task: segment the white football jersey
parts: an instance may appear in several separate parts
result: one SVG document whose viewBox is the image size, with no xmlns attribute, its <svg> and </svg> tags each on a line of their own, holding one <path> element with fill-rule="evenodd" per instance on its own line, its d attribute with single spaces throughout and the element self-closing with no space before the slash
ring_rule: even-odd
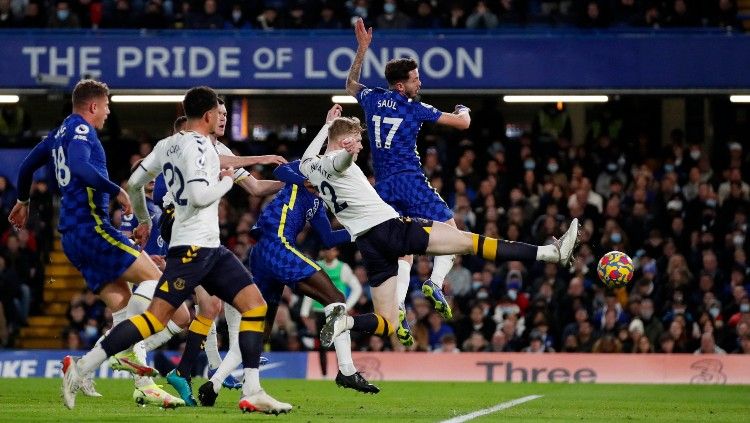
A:
<svg viewBox="0 0 750 423">
<path fill-rule="evenodd" d="M 381 199 L 359 167 L 354 162 L 342 172 L 337 171 L 333 165 L 333 158 L 340 150 L 325 155 L 301 160 L 300 170 L 318 190 L 330 209 L 354 239 L 380 223 L 399 216 L 395 210 Z"/>
<path fill-rule="evenodd" d="M 195 207 L 189 203 L 186 191 L 188 183 L 205 183 L 211 188 L 219 183 L 219 158 L 209 138 L 192 131 L 182 131 L 158 142 L 151 153 L 142 161 L 141 166 L 153 177 L 162 172 L 175 208 L 175 215 L 170 246 L 186 246 L 195 245 L 208 248 L 216 248 L 220 246 L 218 215 L 219 199 L 204 208 Z"/>
</svg>

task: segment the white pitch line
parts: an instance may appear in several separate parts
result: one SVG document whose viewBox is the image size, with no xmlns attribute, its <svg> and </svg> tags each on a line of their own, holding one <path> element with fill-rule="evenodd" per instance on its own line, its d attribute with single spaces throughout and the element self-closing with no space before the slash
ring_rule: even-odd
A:
<svg viewBox="0 0 750 423">
<path fill-rule="evenodd" d="M 542 395 L 530 395 L 524 397 L 501 403 L 489 408 L 483 409 L 467 414 L 459 416 L 440 422 L 441 423 L 460 423 L 468 421 L 478 417 L 482 416 L 513 407 L 517 405 L 537 399 L 542 397 Z"/>
</svg>

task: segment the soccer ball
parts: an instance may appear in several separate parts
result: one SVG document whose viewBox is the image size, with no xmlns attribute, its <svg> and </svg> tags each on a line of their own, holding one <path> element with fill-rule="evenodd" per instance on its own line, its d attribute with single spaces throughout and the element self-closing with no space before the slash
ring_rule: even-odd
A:
<svg viewBox="0 0 750 423">
<path fill-rule="evenodd" d="M 634 272 L 634 267 L 631 258 L 625 253 L 618 251 L 610 251 L 601 257 L 597 265 L 597 273 L 603 284 L 609 288 L 615 288 L 625 286 L 632 280 Z"/>
</svg>

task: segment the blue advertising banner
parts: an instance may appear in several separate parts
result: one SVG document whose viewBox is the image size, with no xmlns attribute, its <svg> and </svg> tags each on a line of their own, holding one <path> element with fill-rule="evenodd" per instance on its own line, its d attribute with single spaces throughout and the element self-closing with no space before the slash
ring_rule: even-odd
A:
<svg viewBox="0 0 750 423">
<path fill-rule="evenodd" d="M 2 350 L 0 354 L 0 378 L 23 378 L 36 377 L 51 378 L 60 377 L 61 359 L 66 355 L 83 355 L 86 351 L 44 350 Z M 274 352 L 276 353 L 263 353 L 265 357 L 269 358 L 269 363 L 261 366 L 260 370 L 262 378 L 284 378 L 305 379 L 307 372 L 308 353 Z M 112 371 L 106 361 L 96 372 L 95 377 L 100 378 L 127 378 L 131 377 L 129 373 L 121 371 Z M 167 359 L 175 362 L 179 361 L 179 355 L 171 350 L 163 353 Z M 148 358 L 149 363 L 153 364 L 153 353 L 149 353 Z M 241 369 L 236 369 L 238 377 L 241 373 Z"/>
<path fill-rule="evenodd" d="M 750 36 L 712 32 L 657 32 L 623 33 L 606 31 L 601 33 L 569 32 L 432 33 L 418 31 L 393 33 L 377 32 L 363 66 L 362 77 L 366 85 L 384 85 L 382 74 L 386 61 L 398 57 L 413 57 L 419 60 L 423 88 L 450 90 L 473 89 L 678 89 L 750 89 Z M 102 79 L 115 89 L 182 89 L 196 85 L 209 85 L 218 89 L 319 89 L 342 90 L 356 47 L 356 42 L 351 31 L 278 33 L 215 31 L 175 31 L 153 32 L 129 31 L 1 31 L 0 55 L 4 58 L 0 73 L 0 88 L 13 89 L 65 86 L 69 89 L 79 77 L 86 75 Z"/>
</svg>

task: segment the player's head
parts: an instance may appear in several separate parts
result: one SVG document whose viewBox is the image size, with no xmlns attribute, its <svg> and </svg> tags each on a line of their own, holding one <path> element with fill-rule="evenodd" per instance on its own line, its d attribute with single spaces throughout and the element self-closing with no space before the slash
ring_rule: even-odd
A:
<svg viewBox="0 0 750 423">
<path fill-rule="evenodd" d="M 187 120 L 197 123 L 203 127 L 207 133 L 211 133 L 215 127 L 218 116 L 218 97 L 214 90 L 209 87 L 203 86 L 191 88 L 187 92 L 183 100 L 183 106 Z"/>
<path fill-rule="evenodd" d="M 85 79 L 78 82 L 75 87 L 72 94 L 73 111 L 80 115 L 96 129 L 102 129 L 109 113 L 109 90 L 106 83 L 89 79 Z"/>
<path fill-rule="evenodd" d="M 183 115 L 178 117 L 175 121 L 173 125 L 173 133 L 177 133 L 185 129 L 187 122 L 187 116 Z"/>
<path fill-rule="evenodd" d="M 226 106 L 225 101 L 220 98 L 218 100 L 218 118 L 216 124 L 214 128 L 213 135 L 217 138 L 224 136 L 226 127 L 227 119 L 227 110 Z"/>
<path fill-rule="evenodd" d="M 328 141 L 329 145 L 328 150 L 334 150 L 342 148 L 341 144 L 345 139 L 352 138 L 356 141 L 361 143 L 363 129 L 358 118 L 354 117 L 340 117 L 333 120 L 330 125 L 328 132 Z"/>
<path fill-rule="evenodd" d="M 385 76 L 391 89 L 399 92 L 409 98 L 415 98 L 421 87 L 417 62 L 413 59 L 409 58 L 392 59 L 386 64 L 385 71 Z"/>
</svg>

